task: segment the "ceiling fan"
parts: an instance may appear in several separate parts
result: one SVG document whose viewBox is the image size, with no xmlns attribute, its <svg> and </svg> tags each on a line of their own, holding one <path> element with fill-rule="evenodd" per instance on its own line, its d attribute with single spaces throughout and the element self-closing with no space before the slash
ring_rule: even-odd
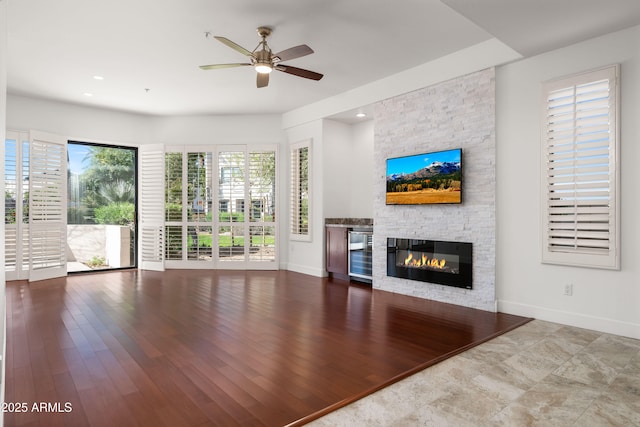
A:
<svg viewBox="0 0 640 427">
<path fill-rule="evenodd" d="M 274 54 L 268 46 L 266 39 L 272 32 L 271 28 L 262 26 L 256 29 L 262 39 L 253 51 L 248 50 L 228 39 L 220 36 L 213 36 L 219 41 L 244 55 L 249 57 L 250 62 L 246 63 L 235 63 L 206 65 L 200 66 L 201 69 L 206 70 L 247 66 L 253 66 L 257 73 L 257 87 L 259 88 L 268 86 L 269 80 L 269 75 L 274 69 L 280 71 L 297 76 L 313 80 L 320 80 L 323 76 L 323 74 L 283 64 L 281 62 L 305 56 L 315 52 L 307 45 L 299 45 Z"/>
</svg>

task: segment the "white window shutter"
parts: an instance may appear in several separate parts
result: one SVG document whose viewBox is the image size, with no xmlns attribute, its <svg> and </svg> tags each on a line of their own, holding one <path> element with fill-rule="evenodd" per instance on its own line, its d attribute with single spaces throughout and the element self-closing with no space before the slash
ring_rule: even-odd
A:
<svg viewBox="0 0 640 427">
<path fill-rule="evenodd" d="M 7 131 L 5 143 L 5 262 L 6 280 L 23 280 L 29 278 L 29 227 L 28 223 L 29 167 L 29 132 Z"/>
<path fill-rule="evenodd" d="M 311 241 L 311 216 L 312 208 L 311 187 L 312 165 L 311 140 L 291 145 L 290 154 L 290 235 L 291 240 Z"/>
<path fill-rule="evenodd" d="M 140 211 L 139 215 L 140 231 L 139 247 L 140 259 L 139 265 L 141 269 L 164 271 L 164 202 L 165 198 L 164 191 L 164 145 L 159 144 L 141 145 L 139 149 L 139 207 Z"/>
<path fill-rule="evenodd" d="M 67 160 L 66 149 L 67 141 L 62 137 L 35 131 L 30 131 L 30 160 L 29 191 L 30 265 L 29 280 L 33 281 L 65 276 L 67 272 L 66 257 L 66 204 Z"/>
<path fill-rule="evenodd" d="M 4 265 L 7 280 L 17 280 L 19 243 L 18 234 L 19 221 L 18 210 L 21 204 L 20 195 L 18 188 L 20 183 L 18 166 L 19 162 L 19 150 L 20 142 L 19 135 L 14 136 L 8 131 L 5 142 L 4 171 L 5 212 L 4 217 L 5 224 L 4 241 L 5 248 L 4 257 Z"/>
<path fill-rule="evenodd" d="M 617 169 L 617 66 L 546 83 L 543 87 L 543 165 L 542 178 L 544 230 L 543 241 L 543 262 L 601 268 L 619 268 L 618 244 L 619 240 L 618 219 L 619 215 L 617 193 L 619 173 Z"/>
</svg>

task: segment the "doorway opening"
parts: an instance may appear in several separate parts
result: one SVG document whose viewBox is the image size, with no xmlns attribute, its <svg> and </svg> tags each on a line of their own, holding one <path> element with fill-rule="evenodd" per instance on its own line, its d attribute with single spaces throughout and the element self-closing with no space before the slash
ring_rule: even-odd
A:
<svg viewBox="0 0 640 427">
<path fill-rule="evenodd" d="M 67 267 L 68 273 L 106 270 L 136 267 L 137 231 L 136 213 L 137 209 L 137 148 L 69 141 L 67 148 Z"/>
</svg>

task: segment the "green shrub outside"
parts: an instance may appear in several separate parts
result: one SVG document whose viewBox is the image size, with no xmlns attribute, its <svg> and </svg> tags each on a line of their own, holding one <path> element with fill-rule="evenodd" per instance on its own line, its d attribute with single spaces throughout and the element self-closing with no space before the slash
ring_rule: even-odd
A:
<svg viewBox="0 0 640 427">
<path fill-rule="evenodd" d="M 165 208 L 165 220 L 170 221 L 180 221 L 182 218 L 182 205 L 177 203 L 166 203 Z"/>
<path fill-rule="evenodd" d="M 232 213 L 228 212 L 219 212 L 219 221 L 222 222 L 244 222 L 244 213 L 242 212 L 236 212 Z"/>
<path fill-rule="evenodd" d="M 94 209 L 94 216 L 96 223 L 100 224 L 121 225 L 131 225 L 134 221 L 135 208 L 133 203 L 127 202 L 117 202 L 104 206 L 98 207 Z"/>
</svg>

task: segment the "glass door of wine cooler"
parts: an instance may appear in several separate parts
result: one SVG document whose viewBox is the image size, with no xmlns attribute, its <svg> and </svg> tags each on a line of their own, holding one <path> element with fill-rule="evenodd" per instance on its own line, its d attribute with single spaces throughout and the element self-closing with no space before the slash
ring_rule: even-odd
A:
<svg viewBox="0 0 640 427">
<path fill-rule="evenodd" d="M 372 255 L 373 239 L 372 232 L 368 231 L 349 231 L 349 255 L 348 260 L 349 276 L 355 278 L 364 279 L 368 281 L 372 280 Z"/>
</svg>

